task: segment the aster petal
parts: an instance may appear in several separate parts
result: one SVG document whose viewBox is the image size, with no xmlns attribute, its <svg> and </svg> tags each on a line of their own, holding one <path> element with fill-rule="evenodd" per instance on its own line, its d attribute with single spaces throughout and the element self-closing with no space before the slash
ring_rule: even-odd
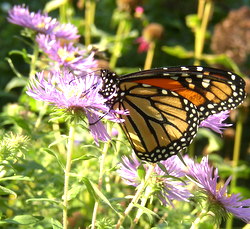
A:
<svg viewBox="0 0 250 229">
<path fill-rule="evenodd" d="M 231 179 L 231 176 L 227 179 L 223 187 L 219 188 L 217 183 L 219 178 L 218 169 L 215 169 L 211 166 L 209 166 L 208 157 L 203 157 L 201 164 L 188 161 L 187 166 L 188 164 L 188 176 L 192 176 L 191 181 L 195 180 L 195 183 L 211 198 L 207 198 L 213 200 L 213 204 L 217 202 L 218 209 L 222 208 L 226 210 L 227 212 L 232 214 L 246 222 L 250 222 L 250 199 L 242 200 L 242 197 L 238 194 L 227 195 L 227 188 Z"/>
<path fill-rule="evenodd" d="M 53 30 L 59 23 L 57 20 L 50 17 L 46 14 L 41 14 L 40 12 L 36 13 L 32 12 L 29 11 L 28 7 L 25 7 L 25 5 L 15 5 L 9 12 L 8 21 L 14 24 L 15 24 L 32 29 L 41 33 L 50 34 L 51 34 Z"/>
<path fill-rule="evenodd" d="M 229 116 L 229 111 L 224 111 L 217 114 L 211 115 L 206 119 L 204 120 L 200 123 L 200 127 L 204 127 L 209 128 L 216 132 L 220 134 L 222 134 L 222 130 L 226 128 L 227 127 L 232 126 L 232 124 L 227 124 L 222 122 L 225 121 Z"/>
<path fill-rule="evenodd" d="M 139 180 L 137 172 L 137 169 L 140 164 L 140 163 L 135 154 L 132 154 L 132 157 L 128 157 L 124 156 L 122 158 L 122 164 L 121 162 L 120 167 L 117 171 L 117 173 L 121 176 L 123 180 L 126 184 L 134 186 L 138 186 L 139 184 Z"/>
<path fill-rule="evenodd" d="M 75 47 L 73 43 L 70 43 L 62 45 L 60 41 L 60 40 L 57 39 L 55 35 L 52 35 L 38 34 L 36 38 L 36 40 L 40 48 L 58 65 L 58 69 L 62 66 L 66 67 L 73 71 L 75 75 L 82 76 L 86 75 L 86 69 L 91 69 L 96 68 L 96 62 L 94 59 L 94 53 L 90 55 L 86 56 L 86 51 L 82 50 L 77 47 Z"/>
<path fill-rule="evenodd" d="M 95 115 L 94 113 L 90 112 L 87 109 L 86 114 L 86 115 L 89 121 L 89 123 L 96 123 L 94 124 L 90 124 L 90 129 L 91 133 L 94 138 L 96 144 L 99 145 L 97 140 L 106 141 L 110 140 L 110 136 L 108 135 L 107 131 L 102 122 L 98 121 L 99 120 L 99 116 Z"/>
<path fill-rule="evenodd" d="M 99 92 L 101 88 L 102 83 L 100 78 L 93 73 L 89 73 L 86 77 L 77 77 L 72 73 L 64 70 L 62 71 L 52 71 L 48 73 L 43 72 L 37 73 L 35 77 L 31 80 L 26 93 L 35 99 L 48 102 L 53 105 L 63 109 L 81 111 L 86 114 L 90 124 L 90 130 L 94 138 L 96 143 L 98 139 L 104 141 L 106 141 L 110 139 L 105 128 L 100 119 L 100 117 L 111 118 L 116 121 L 119 120 L 115 115 L 115 113 L 109 113 L 109 107 L 105 104 L 106 100 Z"/>
<path fill-rule="evenodd" d="M 80 36 L 79 34 L 78 36 L 78 31 L 77 27 L 71 24 L 72 23 L 68 23 L 66 24 L 60 24 L 56 27 L 54 28 L 53 33 L 56 37 L 61 38 L 68 40 L 75 40 L 79 38 Z"/>
<path fill-rule="evenodd" d="M 161 200 L 162 204 L 166 205 L 170 204 L 173 205 L 172 200 L 190 201 L 187 199 L 192 196 L 192 195 L 186 187 L 186 183 L 182 182 L 178 179 L 173 178 L 175 177 L 178 178 L 183 176 L 186 174 L 182 170 L 180 166 L 181 162 L 177 156 L 174 156 L 163 162 L 162 163 L 168 171 L 169 178 L 162 169 L 157 165 L 154 169 L 154 175 L 149 179 L 153 179 L 149 183 L 154 194 Z M 123 157 L 121 162 L 120 168 L 117 172 L 122 178 L 126 184 L 135 186 L 139 185 L 139 179 L 137 173 L 137 169 L 140 163 L 133 152 L 132 157 Z M 148 164 L 144 164 L 145 171 L 147 171 L 149 167 Z"/>
</svg>

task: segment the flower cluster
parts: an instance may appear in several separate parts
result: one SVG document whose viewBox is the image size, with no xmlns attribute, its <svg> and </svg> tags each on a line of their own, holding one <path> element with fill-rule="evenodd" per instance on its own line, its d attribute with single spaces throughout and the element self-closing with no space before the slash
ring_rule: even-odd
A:
<svg viewBox="0 0 250 229">
<path fill-rule="evenodd" d="M 31 29 L 40 33 L 54 35 L 58 38 L 62 38 L 67 40 L 71 40 L 78 39 L 79 37 L 77 28 L 74 25 L 70 24 L 61 24 L 54 18 L 49 17 L 47 14 L 43 14 L 40 12 L 37 13 L 29 11 L 28 7 L 17 5 L 16 4 L 9 12 L 9 14 L 8 21 L 14 24 L 15 24 Z"/>
<path fill-rule="evenodd" d="M 151 188 L 161 201 L 164 205 L 171 204 L 173 200 L 177 200 L 188 201 L 188 198 L 192 196 L 192 195 L 185 186 L 186 183 L 182 182 L 179 178 L 186 176 L 182 169 L 180 161 L 177 156 L 173 156 L 166 161 L 162 161 L 162 165 L 165 167 L 169 174 L 166 174 L 157 164 L 154 170 L 154 175 L 149 179 L 153 179 L 149 183 Z M 118 173 L 122 178 L 126 184 L 131 185 L 136 187 L 140 184 L 140 180 L 137 174 L 137 170 L 140 165 L 140 163 L 134 153 L 131 158 L 124 156 L 119 168 Z M 147 171 L 149 168 L 148 164 L 144 164 L 144 169 Z"/>
<path fill-rule="evenodd" d="M 217 168 L 215 169 L 209 165 L 208 157 L 203 157 L 201 163 L 195 163 L 191 160 L 187 161 L 188 170 L 187 175 L 191 180 L 195 182 L 202 192 L 207 196 L 208 204 L 208 208 L 214 211 L 215 215 L 221 215 L 223 219 L 227 217 L 227 213 L 231 213 L 246 222 L 250 222 L 250 199 L 244 200 L 243 201 L 239 194 L 230 194 L 232 195 L 227 194 L 227 187 L 231 179 L 231 176 L 227 179 L 223 187 L 220 187 L 218 184 L 219 177 Z"/>
<path fill-rule="evenodd" d="M 86 52 L 86 50 L 80 49 L 81 48 L 75 46 L 74 43 L 70 42 L 70 43 L 61 44 L 60 40 L 56 39 L 56 35 L 52 35 L 38 34 L 36 38 L 36 41 L 41 49 L 42 49 L 44 53 L 46 53 L 51 60 L 51 64 L 53 65 L 53 68 L 58 68 L 65 67 L 72 71 L 74 71 L 75 74 L 80 75 L 86 75 L 86 70 L 88 69 L 92 69 L 96 67 L 96 62 L 95 62 L 93 57 L 94 53 L 93 53 L 88 56 Z"/>
<path fill-rule="evenodd" d="M 106 100 L 99 92 L 102 87 L 102 80 L 95 74 L 96 62 L 94 59 L 94 53 L 88 54 L 86 50 L 77 46 L 74 42 L 79 37 L 77 28 L 71 24 L 61 24 L 55 19 L 50 17 L 46 14 L 30 12 L 28 8 L 24 6 L 14 6 L 9 12 L 8 20 L 12 23 L 31 29 L 37 32 L 35 41 L 42 52 L 48 56 L 47 69 L 38 73 L 31 79 L 27 94 L 37 100 L 48 102 L 56 107 L 64 109 L 68 111 L 84 115 L 88 118 L 90 130 L 97 145 L 99 140 L 105 141 L 110 138 L 104 125 L 100 120 L 100 117 L 105 116 L 106 119 L 117 122 L 121 122 L 115 115 L 116 111 L 111 111 L 109 107 L 105 104 Z M 117 111 L 119 113 L 123 113 L 123 111 Z M 63 42 L 62 39 L 67 40 Z"/>
<path fill-rule="evenodd" d="M 250 222 L 250 199 L 242 200 L 242 197 L 238 194 L 227 195 L 227 187 L 231 179 L 232 178 L 227 179 L 223 187 L 219 187 L 218 182 L 219 178 L 218 174 L 218 170 L 209 165 L 208 157 L 203 157 L 201 163 L 197 163 L 187 156 L 186 155 L 183 159 L 186 165 L 185 166 L 177 156 L 172 156 L 172 157 L 161 163 L 166 169 L 167 173 L 160 167 L 156 165 L 148 183 L 154 191 L 151 195 L 156 195 L 164 205 L 172 204 L 172 200 L 189 201 L 189 197 L 193 197 L 192 191 L 189 184 L 191 182 L 198 187 L 201 192 L 205 197 L 207 204 L 207 212 L 212 211 L 216 217 L 226 218 L 228 214 L 232 214 L 246 222 Z M 126 184 L 137 187 L 141 182 L 137 174 L 137 170 L 140 165 L 140 163 L 134 154 L 131 158 L 124 157 L 117 172 L 122 178 Z M 149 164 L 143 164 L 144 168 L 147 172 L 149 168 Z M 184 179 L 188 178 L 189 182 Z"/>
<path fill-rule="evenodd" d="M 101 122 L 99 117 L 106 113 L 105 118 L 114 121 L 118 121 L 114 115 L 114 111 L 110 112 L 110 108 L 105 105 L 106 100 L 99 92 L 102 86 L 100 78 L 96 76 L 93 72 L 88 74 L 84 77 L 80 77 L 76 76 L 71 72 L 65 70 L 63 71 L 59 71 L 54 70 L 47 73 L 45 71 L 37 73 L 35 77 L 31 81 L 27 91 L 27 94 L 37 100 L 45 101 L 60 108 L 68 110 L 74 110 L 75 112 L 79 112 L 86 115 L 89 121 L 90 125 L 90 130 L 96 142 L 99 140 L 105 141 L 109 139 L 109 135 Z"/>
</svg>

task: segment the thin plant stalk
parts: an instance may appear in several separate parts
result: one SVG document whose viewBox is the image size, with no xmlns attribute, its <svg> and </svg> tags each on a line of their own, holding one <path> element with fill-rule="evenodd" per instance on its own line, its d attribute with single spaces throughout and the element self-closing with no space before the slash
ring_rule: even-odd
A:
<svg viewBox="0 0 250 229">
<path fill-rule="evenodd" d="M 67 146 L 66 164 L 64 172 L 64 185 L 63 204 L 63 229 L 67 229 L 68 223 L 68 196 L 69 186 L 70 174 L 72 159 L 73 150 L 75 135 L 76 124 L 74 120 L 70 126 L 69 132 L 69 136 Z"/>
<path fill-rule="evenodd" d="M 94 23 L 95 13 L 96 5 L 95 1 L 91 0 L 86 0 L 85 5 L 85 30 L 84 34 L 85 38 L 85 45 L 88 46 L 91 44 L 91 27 Z"/>
<path fill-rule="evenodd" d="M 204 208 L 196 218 L 194 222 L 193 222 L 191 227 L 189 228 L 192 229 L 199 229 L 200 227 L 200 225 L 204 217 L 209 216 L 209 213 L 211 212 L 207 212 L 206 208 L 205 210 Z M 218 228 L 218 224 L 217 226 L 215 223 L 213 228 Z"/>
<path fill-rule="evenodd" d="M 115 42 L 111 58 L 110 59 L 110 68 L 113 69 L 115 68 L 117 61 L 121 54 L 123 46 L 123 43 L 122 38 L 125 37 L 126 33 L 127 35 L 129 31 L 129 27 L 127 21 L 128 20 L 120 20 L 117 30 L 116 36 L 115 38 Z"/>
<path fill-rule="evenodd" d="M 35 124 L 35 129 L 39 129 L 38 128 L 40 125 L 42 121 L 43 116 L 45 115 L 47 110 L 48 104 L 47 102 L 41 102 L 42 105 L 41 106 L 39 112 L 38 117 Z"/>
<path fill-rule="evenodd" d="M 152 190 L 150 186 L 148 186 L 145 188 L 145 192 L 142 198 L 141 197 L 141 201 L 140 206 L 145 207 L 146 203 L 147 203 L 148 199 L 152 193 Z M 138 209 L 137 213 L 133 222 L 131 226 L 130 225 L 130 229 L 133 229 L 136 225 L 138 222 L 140 218 L 143 213 L 143 211 L 140 207 L 140 209 Z"/>
<path fill-rule="evenodd" d="M 205 7 L 206 0 L 199 0 L 198 3 L 198 10 L 197 14 L 199 19 L 201 20 L 204 13 L 204 5 Z"/>
<path fill-rule="evenodd" d="M 194 54 L 195 60 L 194 64 L 196 65 L 200 65 L 200 62 L 204 46 L 205 41 L 205 37 L 208 24 L 212 13 L 213 5 L 213 1 L 207 1 L 201 0 L 199 1 L 198 12 L 198 16 L 201 20 L 201 22 L 200 26 L 196 28 L 195 37 L 195 47 Z"/>
<path fill-rule="evenodd" d="M 117 223 L 115 228 L 118 229 L 120 228 L 123 223 L 125 219 L 133 208 L 135 204 L 137 204 L 142 194 L 147 186 L 149 179 L 151 176 L 153 172 L 156 165 L 157 164 L 150 164 L 150 166 L 146 174 L 145 178 L 138 187 L 137 191 L 132 200 L 129 204 L 124 213 L 119 219 Z"/>
<path fill-rule="evenodd" d="M 106 155 L 108 151 L 110 143 L 111 142 L 108 142 L 104 144 L 104 146 L 101 158 L 100 165 L 99 176 L 98 185 L 98 189 L 101 190 L 102 188 L 103 178 L 104 172 L 104 168 Z M 95 224 L 98 211 L 99 203 L 100 202 L 96 201 L 94 207 L 92 216 L 92 220 L 91 229 L 95 229 Z"/>
<path fill-rule="evenodd" d="M 62 23 L 66 23 L 67 21 L 67 12 L 66 14 L 68 6 L 68 1 L 66 0 L 60 5 L 59 12 L 60 16 L 60 20 Z"/>
<path fill-rule="evenodd" d="M 37 44 L 35 44 L 34 47 L 33 54 L 31 58 L 30 69 L 29 77 L 33 77 L 35 75 L 36 71 L 36 65 L 39 53 L 39 49 Z"/>
<path fill-rule="evenodd" d="M 240 154 L 241 142 L 243 126 L 243 114 L 240 110 L 239 115 L 239 117 L 236 124 L 236 129 L 234 145 L 233 153 L 232 170 L 233 171 L 232 175 L 232 179 L 230 185 L 230 190 L 232 191 L 235 189 L 237 181 L 237 177 L 236 168 L 238 165 Z M 233 217 L 227 218 L 226 229 L 231 229 L 232 227 L 233 221 Z"/>
<path fill-rule="evenodd" d="M 54 139 L 55 138 L 57 142 L 57 146 L 58 150 L 61 155 L 65 155 L 66 154 L 65 145 L 63 143 L 63 139 L 61 135 L 59 123 L 56 120 L 54 123 L 53 121 L 52 127 L 54 135 Z"/>
<path fill-rule="evenodd" d="M 144 70 L 149 69 L 151 68 L 153 60 L 155 49 L 155 42 L 153 41 L 151 41 L 149 45 L 149 50 L 148 48 L 146 59 L 145 58 Z"/>
<path fill-rule="evenodd" d="M 118 135 L 115 147 L 115 155 L 119 155 L 118 154 L 120 150 L 123 137 L 123 133 L 122 132 L 121 127 L 118 126 L 117 128 L 119 128 Z M 119 183 L 120 179 L 122 178 L 116 173 L 114 181 L 116 184 Z M 115 165 L 115 161 L 113 161 L 112 166 L 113 168 Z"/>
</svg>

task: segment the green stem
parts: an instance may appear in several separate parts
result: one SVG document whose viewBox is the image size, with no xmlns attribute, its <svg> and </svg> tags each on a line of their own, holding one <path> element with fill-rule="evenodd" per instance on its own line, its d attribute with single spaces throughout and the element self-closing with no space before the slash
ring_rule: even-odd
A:
<svg viewBox="0 0 250 229">
<path fill-rule="evenodd" d="M 45 102 L 41 102 L 41 104 L 42 104 L 40 109 L 39 112 L 38 117 L 35 124 L 35 130 L 36 128 L 37 130 L 40 125 L 43 117 L 46 113 L 48 105 L 49 104 Z"/>
<path fill-rule="evenodd" d="M 67 23 L 67 12 L 66 14 L 68 6 L 68 2 L 69 1 L 65 0 L 63 4 L 60 5 L 59 11 L 60 17 L 60 21 L 63 23 Z"/>
<path fill-rule="evenodd" d="M 243 114 L 239 109 L 239 116 L 236 125 L 236 129 L 234 147 L 233 152 L 232 171 L 232 179 L 230 185 L 230 190 L 232 191 L 235 189 L 237 181 L 237 177 L 236 168 L 238 164 L 240 155 L 241 142 L 243 126 Z M 231 229 L 232 227 L 233 221 L 233 217 L 229 217 L 226 224 L 226 229 Z"/>
<path fill-rule="evenodd" d="M 35 44 L 34 47 L 33 54 L 31 58 L 30 69 L 29 77 L 31 78 L 31 77 L 35 75 L 36 71 L 36 63 L 38 58 L 39 52 L 39 48 L 37 44 Z"/>
<path fill-rule="evenodd" d="M 197 216 L 194 222 L 193 222 L 191 227 L 189 228 L 192 229 L 199 229 L 200 227 L 200 225 L 199 225 L 202 221 L 202 219 L 206 216 L 208 216 L 209 212 L 208 213 L 206 209 L 203 209 L 198 216 L 198 218 Z M 217 227 L 216 224 L 215 226 Z"/>
<path fill-rule="evenodd" d="M 117 223 L 115 228 L 118 229 L 120 228 L 125 219 L 133 208 L 134 206 L 139 200 L 148 183 L 149 179 L 151 176 L 154 170 L 156 164 L 152 164 L 150 165 L 144 180 L 141 183 L 138 187 L 137 191 L 132 200 L 129 204 L 124 213 L 119 219 Z"/>
<path fill-rule="evenodd" d="M 200 2 L 199 0 L 198 13 L 198 17 L 201 18 L 201 26 L 196 29 L 195 40 L 195 54 L 194 52 L 195 58 L 195 65 L 199 65 L 200 63 L 201 58 L 204 46 L 205 41 L 205 37 L 208 24 L 212 11 L 213 5 L 213 1 L 206 1 L 206 3 L 202 0 Z M 204 9 L 204 10 L 201 9 L 203 5 Z M 203 11 L 203 15 L 201 15 L 202 13 Z"/>
<path fill-rule="evenodd" d="M 192 158 L 194 158 L 195 154 L 195 147 L 196 143 L 196 139 L 195 137 L 192 143 L 188 148 L 188 155 Z"/>
<path fill-rule="evenodd" d="M 126 24 L 127 24 L 126 20 L 120 20 L 117 31 L 115 39 L 115 42 L 111 58 L 110 59 L 110 68 L 113 69 L 115 68 L 118 58 L 120 57 L 123 46 L 122 38 L 125 34 L 126 28 Z"/>
<path fill-rule="evenodd" d="M 69 137 L 67 146 L 66 165 L 64 172 L 64 185 L 63 204 L 63 229 L 67 229 L 68 221 L 68 199 L 69 183 L 70 173 L 71 167 L 72 157 L 75 135 L 75 131 L 76 125 L 75 120 L 70 126 L 69 133 Z"/>
<path fill-rule="evenodd" d="M 198 3 L 198 10 L 197 14 L 199 19 L 201 20 L 204 13 L 204 8 L 206 0 L 199 0 Z"/>
<path fill-rule="evenodd" d="M 87 46 L 91 44 L 91 27 L 94 23 L 95 14 L 95 10 L 96 6 L 95 1 L 91 0 L 86 0 L 85 5 L 85 34 L 84 32 L 85 40 L 85 45 Z"/>
<path fill-rule="evenodd" d="M 152 193 L 152 190 L 150 186 L 148 186 L 145 188 L 145 192 L 142 198 L 141 197 L 141 201 L 140 206 L 144 207 L 146 204 L 148 199 Z M 130 229 L 133 229 L 136 225 L 138 222 L 140 218 L 143 213 L 143 211 L 140 207 L 140 209 L 138 209 L 136 216 L 131 226 L 130 225 Z"/>
<path fill-rule="evenodd" d="M 153 40 L 151 43 L 150 41 L 148 52 L 147 50 L 147 54 L 144 66 L 144 70 L 149 69 L 151 68 L 153 60 L 155 48 L 155 43 Z"/>
<path fill-rule="evenodd" d="M 58 150 L 61 155 L 65 155 L 66 154 L 65 149 L 65 145 L 63 143 L 63 139 L 61 135 L 59 123 L 57 121 L 53 123 L 52 126 L 53 131 L 55 140 L 58 142 L 57 145 Z"/>
<path fill-rule="evenodd" d="M 99 176 L 98 185 L 98 189 L 101 190 L 103 181 L 104 170 L 105 158 L 109 148 L 110 142 L 106 142 L 104 146 L 103 151 L 101 158 L 100 165 Z M 97 202 L 96 200 L 94 207 L 93 213 L 92 216 L 92 220 L 91 229 L 95 229 L 95 224 L 98 210 L 99 204 L 98 200 Z"/>
</svg>

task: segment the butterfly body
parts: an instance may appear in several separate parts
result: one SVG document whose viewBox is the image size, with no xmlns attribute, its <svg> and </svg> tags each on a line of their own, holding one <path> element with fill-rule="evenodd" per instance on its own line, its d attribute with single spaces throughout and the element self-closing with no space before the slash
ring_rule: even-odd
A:
<svg viewBox="0 0 250 229">
<path fill-rule="evenodd" d="M 167 159 L 169 157 L 178 153 L 189 146 L 196 134 L 200 122 L 210 115 L 223 111 L 233 109 L 241 103 L 245 97 L 244 87 L 245 83 L 243 79 L 235 74 L 217 69 L 192 66 L 187 67 L 175 67 L 154 69 L 141 71 L 125 75 L 119 77 L 114 73 L 107 70 L 101 70 L 101 76 L 103 80 L 103 88 L 101 93 L 105 98 L 109 98 L 107 104 L 112 109 L 128 110 L 130 115 L 120 115 L 120 118 L 126 120 L 121 125 L 138 157 L 143 160 L 153 162 Z"/>
</svg>

